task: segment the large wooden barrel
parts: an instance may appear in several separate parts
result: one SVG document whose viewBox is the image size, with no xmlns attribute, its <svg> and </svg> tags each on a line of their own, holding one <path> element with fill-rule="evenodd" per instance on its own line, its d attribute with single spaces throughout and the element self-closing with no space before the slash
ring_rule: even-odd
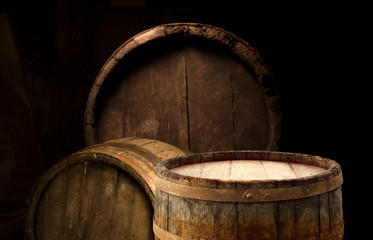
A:
<svg viewBox="0 0 373 240">
<path fill-rule="evenodd" d="M 167 160 L 157 165 L 155 215 L 153 228 L 156 236 L 160 239 L 271 239 L 295 239 L 299 240 L 312 239 L 343 239 L 344 225 L 342 207 L 342 174 L 340 166 L 334 161 L 322 157 L 300 154 L 260 151 L 230 151 L 197 154 Z"/>
<path fill-rule="evenodd" d="M 272 75 L 257 50 L 232 33 L 214 26 L 192 23 L 176 23 L 157 26 L 138 34 L 127 41 L 115 51 L 102 68 L 93 85 L 87 102 L 85 116 L 85 137 L 87 146 L 111 139 L 133 136 L 156 139 L 196 152 L 246 149 L 277 150 L 280 134 L 280 123 L 279 96 Z"/>
<path fill-rule="evenodd" d="M 110 141 L 84 149 L 65 158 L 56 164 L 45 173 L 34 186 L 33 190 L 29 198 L 26 220 L 26 239 L 135 239 L 153 239 L 152 224 L 154 196 L 154 186 L 153 181 L 156 164 L 163 160 L 173 157 L 186 155 L 187 151 L 163 142 L 154 140 L 137 138 L 126 138 Z"/>
</svg>

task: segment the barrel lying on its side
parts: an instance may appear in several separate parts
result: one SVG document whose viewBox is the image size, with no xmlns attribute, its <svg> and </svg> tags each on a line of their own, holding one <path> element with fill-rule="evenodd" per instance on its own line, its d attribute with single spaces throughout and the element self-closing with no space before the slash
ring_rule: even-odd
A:
<svg viewBox="0 0 373 240">
<path fill-rule="evenodd" d="M 123 138 L 88 147 L 63 159 L 47 171 L 34 186 L 33 190 L 29 198 L 26 220 L 25 239 L 34 239 L 87 239 L 153 239 L 152 225 L 154 194 L 154 186 L 153 182 L 155 167 L 160 161 L 170 158 L 184 155 L 189 152 L 177 147 L 160 141 L 137 138 Z"/>
<path fill-rule="evenodd" d="M 221 152 L 196 154 L 170 159 L 160 163 L 157 167 L 155 182 L 156 190 L 155 214 L 153 226 L 155 235 L 160 239 L 298 239 L 342 239 L 344 230 L 341 186 L 343 181 L 341 168 L 336 162 L 322 157 L 300 154 L 259 151 L 231 151 Z"/>
<path fill-rule="evenodd" d="M 130 136 L 159 139 L 168 143 L 176 145 L 194 152 L 246 149 L 269 150 L 277 150 L 281 133 L 280 97 L 270 69 L 261 57 L 259 52 L 248 43 L 232 33 L 218 27 L 204 24 L 183 22 L 160 25 L 146 30 L 132 37 L 116 50 L 101 69 L 91 89 L 85 111 L 85 138 L 87 146 L 111 139 Z"/>
</svg>

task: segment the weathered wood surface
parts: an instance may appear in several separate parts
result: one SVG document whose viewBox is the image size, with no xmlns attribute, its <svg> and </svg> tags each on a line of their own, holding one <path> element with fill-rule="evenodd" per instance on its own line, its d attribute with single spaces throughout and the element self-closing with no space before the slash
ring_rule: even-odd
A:
<svg viewBox="0 0 373 240">
<path fill-rule="evenodd" d="M 242 160 L 234 160 L 230 161 L 224 161 L 210 162 L 190 164 L 171 169 L 172 172 L 187 176 L 202 178 L 225 180 L 245 181 L 246 180 L 265 180 L 272 179 L 276 180 L 287 179 L 293 179 L 315 175 L 321 173 L 325 173 L 328 171 L 321 167 L 297 163 L 280 162 L 276 161 Z"/>
<path fill-rule="evenodd" d="M 35 185 L 29 199 L 26 220 L 25 239 L 153 239 L 152 225 L 154 194 L 154 185 L 153 181 L 156 164 L 166 159 L 185 155 L 189 152 L 160 141 L 138 138 L 125 138 L 110 141 L 97 145 L 91 146 L 67 157 L 56 164 L 43 175 Z"/>
<path fill-rule="evenodd" d="M 299 154 L 272 152 L 244 151 L 226 152 L 198 154 L 167 160 L 157 166 L 155 212 L 153 226 L 156 237 L 163 240 L 168 239 L 283 239 L 327 239 L 338 240 L 343 239 L 344 226 L 342 206 L 342 174 L 340 166 L 334 161 L 321 157 Z M 259 167 L 268 172 L 266 178 L 260 173 L 251 179 L 242 174 L 242 169 L 231 179 L 225 170 L 242 165 L 250 175 Z M 185 187 L 202 195 L 195 197 L 185 197 L 182 192 L 173 189 Z M 237 198 L 234 202 L 219 195 L 226 195 L 230 191 L 243 193 L 242 198 Z M 275 167 L 279 167 L 293 176 L 276 174 Z M 198 166 L 208 166 L 207 171 L 186 171 L 186 169 L 198 169 Z M 267 195 L 257 200 L 255 194 L 265 191 Z M 272 193 L 280 190 L 285 197 L 278 201 L 278 195 Z M 216 174 L 215 166 L 220 166 L 221 171 Z M 299 166 L 291 170 L 289 166 Z M 247 193 L 253 195 L 246 198 Z M 248 165 L 242 164 L 246 160 Z M 183 174 L 184 169 L 188 174 Z M 315 184 L 320 187 L 314 188 Z M 196 174 L 201 176 L 191 176 Z M 244 178 L 239 180 L 240 176 Z M 212 190 L 213 194 L 209 195 Z"/>
<path fill-rule="evenodd" d="M 161 140 L 195 152 L 203 152 L 217 150 L 250 149 L 260 149 L 275 150 L 278 146 L 280 131 L 280 122 L 279 97 L 270 72 L 256 50 L 243 40 L 222 29 L 202 24 L 182 23 L 162 25 L 143 32 L 135 36 L 122 45 L 109 59 L 100 72 L 91 90 L 87 104 L 85 119 L 85 136 L 87 145 L 95 144 L 111 139 L 126 136 L 136 136 Z"/>
</svg>

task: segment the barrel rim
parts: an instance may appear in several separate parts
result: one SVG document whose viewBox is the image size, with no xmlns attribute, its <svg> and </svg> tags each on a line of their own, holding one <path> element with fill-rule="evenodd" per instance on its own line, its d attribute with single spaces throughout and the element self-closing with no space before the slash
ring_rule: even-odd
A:
<svg viewBox="0 0 373 240">
<path fill-rule="evenodd" d="M 306 154 L 283 152 L 248 150 L 241 151 L 222 151 L 202 153 L 198 153 L 166 160 L 158 164 L 156 170 L 156 178 L 182 185 L 195 186 L 206 188 L 231 189 L 249 189 L 284 188 L 288 188 L 326 181 L 338 176 L 342 179 L 342 171 L 340 166 L 336 161 L 326 158 L 318 156 Z M 169 171 L 176 167 L 194 163 L 200 163 L 212 161 L 225 161 L 227 160 L 255 160 L 276 161 L 296 163 L 300 163 L 317 166 L 324 168 L 328 171 L 305 177 L 286 179 L 247 180 L 238 181 L 234 180 L 208 179 L 206 178 L 199 178 L 183 175 Z M 342 181 L 339 185 L 338 186 L 342 185 Z"/>
<path fill-rule="evenodd" d="M 109 155 L 102 152 L 88 151 L 79 151 L 68 156 L 64 158 L 58 162 L 46 171 L 38 180 L 34 185 L 29 196 L 27 203 L 25 219 L 25 239 L 36 239 L 35 232 L 35 221 L 36 213 L 39 203 L 39 201 L 43 193 L 49 184 L 53 179 L 57 175 L 62 171 L 67 168 L 73 165 L 86 162 L 96 162 L 119 168 L 119 169 L 123 170 L 137 181 L 145 190 L 146 194 L 150 199 L 152 205 L 154 208 L 155 197 L 149 185 L 137 171 L 130 166 L 124 162 L 120 160 L 115 157 Z M 125 149 L 114 147 L 119 149 L 117 150 L 125 151 Z M 107 146 L 96 145 L 98 148 Z"/>
<path fill-rule="evenodd" d="M 267 105 L 269 121 L 269 139 L 266 150 L 277 150 L 279 145 L 281 130 L 281 113 L 279 103 L 280 99 L 278 91 L 269 68 L 263 60 L 258 51 L 248 43 L 234 34 L 221 28 L 206 24 L 198 23 L 180 22 L 182 23 L 172 23 L 160 25 L 143 31 L 132 37 L 121 45 L 109 58 L 100 70 L 90 91 L 86 105 L 84 121 L 84 125 L 85 142 L 87 146 L 92 145 L 97 143 L 95 132 L 96 132 L 96 98 L 100 91 L 101 86 L 108 77 L 111 71 L 117 68 L 121 59 L 125 58 L 128 54 L 138 47 L 166 37 L 169 38 L 174 36 L 193 37 L 197 37 L 219 43 L 228 47 L 231 52 L 242 60 L 244 64 L 251 68 L 256 79 L 263 90 L 265 101 Z"/>
</svg>

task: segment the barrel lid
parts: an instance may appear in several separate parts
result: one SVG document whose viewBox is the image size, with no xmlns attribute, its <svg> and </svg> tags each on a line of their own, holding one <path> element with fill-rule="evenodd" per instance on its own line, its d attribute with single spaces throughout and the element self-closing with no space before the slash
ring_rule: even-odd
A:
<svg viewBox="0 0 373 240">
<path fill-rule="evenodd" d="M 85 116 L 85 136 L 86 146 L 121 137 L 133 136 L 157 139 L 197 152 L 246 149 L 277 150 L 281 129 L 281 117 L 279 103 L 279 95 L 271 73 L 256 49 L 246 42 L 232 33 L 214 26 L 197 23 L 174 23 L 157 26 L 144 31 L 129 39 L 114 52 L 102 68 L 93 85 L 87 102 Z"/>
<path fill-rule="evenodd" d="M 178 196 L 211 201 L 236 202 L 259 202 L 278 201 L 308 197 L 325 193 L 333 190 L 341 186 L 343 182 L 342 173 L 340 166 L 337 162 L 326 158 L 304 154 L 287 153 L 264 151 L 229 151 L 225 152 L 216 152 L 195 154 L 166 160 L 157 165 L 155 183 L 156 189 Z M 221 169 L 210 169 L 197 173 L 193 173 L 193 168 L 197 168 L 201 166 L 207 168 L 211 166 L 217 167 Z M 237 176 L 230 177 L 233 172 L 237 173 L 243 177 L 237 180 Z M 229 170 L 228 177 L 224 177 L 225 170 Z M 261 167 L 265 176 L 260 176 Z M 233 167 L 244 168 L 238 171 Z M 289 172 L 284 168 L 289 168 Z"/>
</svg>

